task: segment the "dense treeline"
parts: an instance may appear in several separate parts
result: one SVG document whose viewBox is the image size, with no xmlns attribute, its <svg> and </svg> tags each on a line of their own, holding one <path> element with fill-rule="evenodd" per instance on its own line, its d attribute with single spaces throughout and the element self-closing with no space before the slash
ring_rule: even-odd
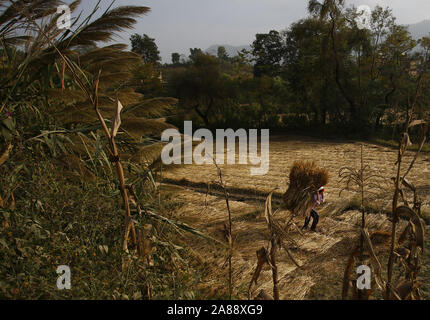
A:
<svg viewBox="0 0 430 320">
<path fill-rule="evenodd" d="M 367 28 L 358 27 L 357 20 L 359 14 L 355 8 L 345 6 L 344 1 L 330 0 L 321 5 L 318 1 L 310 1 L 308 6 L 309 16 L 294 23 L 286 30 L 278 31 L 273 30 L 266 34 L 257 34 L 250 53 L 243 50 L 235 57 L 228 57 L 225 48 L 219 47 L 217 56 L 211 56 L 196 48 L 191 49 L 189 58 L 185 59 L 177 53 L 172 54 L 172 63 L 161 68 L 165 84 L 165 94 L 179 99 L 178 109 L 171 121 L 177 125 L 184 119 L 192 119 L 196 122 L 207 127 L 259 127 L 306 131 L 316 131 L 352 133 L 365 136 L 384 133 L 388 137 L 394 136 L 406 118 L 413 114 L 420 118 L 429 118 L 429 69 L 430 38 L 426 37 L 418 40 L 412 38 L 406 26 L 399 25 L 389 8 L 376 7 L 373 11 Z"/>
</svg>

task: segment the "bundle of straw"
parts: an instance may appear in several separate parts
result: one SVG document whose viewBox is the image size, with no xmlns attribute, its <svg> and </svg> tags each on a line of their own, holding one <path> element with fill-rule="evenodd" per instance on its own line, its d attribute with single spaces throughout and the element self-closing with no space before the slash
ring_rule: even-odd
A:
<svg viewBox="0 0 430 320">
<path fill-rule="evenodd" d="M 289 178 L 289 186 L 286 192 L 283 196 L 283 203 L 285 208 L 291 211 L 293 215 L 307 215 L 309 212 L 313 204 L 313 194 L 322 186 L 326 185 L 328 182 L 328 174 L 327 170 L 318 167 L 315 162 L 300 161 L 296 161 L 291 168 Z"/>
</svg>

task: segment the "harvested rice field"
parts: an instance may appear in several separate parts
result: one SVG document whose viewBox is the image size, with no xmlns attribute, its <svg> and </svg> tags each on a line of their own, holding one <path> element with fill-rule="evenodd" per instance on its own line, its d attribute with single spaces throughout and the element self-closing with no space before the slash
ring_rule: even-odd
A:
<svg viewBox="0 0 430 320">
<path fill-rule="evenodd" d="M 269 233 L 264 215 L 265 199 L 271 190 L 278 188 L 273 197 L 274 216 L 282 222 L 288 220 L 289 212 L 280 208 L 281 196 L 287 188 L 289 171 L 295 160 L 315 160 L 319 166 L 328 170 L 330 180 L 326 187 L 326 203 L 319 211 L 321 217 L 316 232 L 300 231 L 304 217 L 295 217 L 294 222 L 298 227 L 287 230 L 295 245 L 288 248 L 298 267 L 283 249 L 278 253 L 278 274 L 280 299 L 341 299 L 343 275 L 348 258 L 352 250 L 358 245 L 361 216 L 357 206 L 358 197 L 351 192 L 338 193 L 346 186 L 340 181 L 339 170 L 344 166 L 360 169 L 361 142 L 345 141 L 327 141 L 300 137 L 282 138 L 272 136 L 270 146 L 270 170 L 265 176 L 250 176 L 250 165 L 220 165 L 230 196 L 234 248 L 232 261 L 234 296 L 241 299 L 248 299 L 248 288 L 257 263 L 256 251 L 262 247 L 268 247 Z M 170 167 L 163 172 L 162 192 L 168 193 L 179 205 L 174 213 L 175 217 L 219 240 L 224 241 L 224 225 L 227 221 L 226 202 L 221 190 L 214 183 L 219 180 L 215 165 L 182 165 Z M 368 188 L 367 207 L 370 212 L 367 216 L 368 231 L 390 231 L 391 225 L 385 212 L 390 209 L 393 190 L 391 178 L 395 176 L 396 150 L 364 142 L 363 149 L 363 160 L 377 175 L 374 179 L 374 185 Z M 204 299 L 228 294 L 226 251 L 213 243 L 184 234 L 182 240 L 189 246 L 195 261 L 193 266 L 201 271 L 204 276 L 197 283 Z M 430 153 L 420 155 L 414 167 L 408 176 L 408 180 L 415 185 L 423 202 L 423 214 L 430 213 Z M 272 274 L 269 266 L 265 265 L 256 285 L 251 289 L 251 298 L 256 296 L 263 290 L 272 295 Z M 384 268 L 387 260 L 388 242 L 382 241 L 374 245 L 376 252 Z M 421 275 L 423 283 L 430 283 L 430 269 L 424 264 Z M 415 153 L 408 152 L 403 171 L 407 168 Z M 425 284 L 422 289 L 423 295 L 430 299 L 430 288 Z M 397 227 L 403 230 L 408 222 L 402 221 Z"/>
</svg>

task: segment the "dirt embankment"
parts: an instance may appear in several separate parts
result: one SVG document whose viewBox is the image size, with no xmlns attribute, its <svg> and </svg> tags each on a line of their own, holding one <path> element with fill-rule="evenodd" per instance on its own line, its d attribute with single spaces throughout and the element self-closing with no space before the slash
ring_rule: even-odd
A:
<svg viewBox="0 0 430 320">
<path fill-rule="evenodd" d="M 225 165 L 221 167 L 231 195 L 230 203 L 233 219 L 233 236 L 235 240 L 234 254 L 232 259 L 235 294 L 238 298 L 246 299 L 248 286 L 257 262 L 256 251 L 262 247 L 267 247 L 269 236 L 265 220 L 263 216 L 265 195 L 277 186 L 281 188 L 274 198 L 274 208 L 280 202 L 280 195 L 286 189 L 289 170 L 295 160 L 305 159 L 317 161 L 319 165 L 329 170 L 331 180 L 327 187 L 327 204 L 320 210 L 321 216 L 318 233 L 306 232 L 302 233 L 293 228 L 289 233 L 297 245 L 289 248 L 292 255 L 301 267 L 299 268 L 291 261 L 285 251 L 279 251 L 278 271 L 281 299 L 340 299 L 343 274 L 349 254 L 358 243 L 359 227 L 361 220 L 361 213 L 355 210 L 348 210 L 347 205 L 355 194 L 346 192 L 339 196 L 339 192 L 343 187 L 338 176 L 339 169 L 345 166 L 360 168 L 360 144 L 348 142 L 329 142 L 310 140 L 288 140 L 272 139 L 270 146 L 270 169 L 267 175 L 253 178 L 249 173 L 249 165 Z M 175 201 L 182 204 L 175 214 L 177 218 L 219 239 L 223 239 L 224 224 L 227 220 L 226 204 L 220 190 L 213 186 L 208 189 L 208 185 L 217 180 L 217 171 L 213 165 L 171 167 L 164 175 L 166 192 L 173 193 Z M 198 284 L 206 299 L 227 293 L 227 278 L 226 255 L 224 250 L 206 241 L 189 236 L 185 236 L 184 240 L 191 249 L 195 258 L 195 266 L 205 274 Z M 369 189 L 370 205 L 382 211 L 389 208 L 392 194 L 390 178 L 394 176 L 396 152 L 388 148 L 367 144 L 364 148 L 364 162 L 377 172 L 376 186 Z M 416 165 L 409 175 L 409 180 L 415 184 L 424 202 L 423 209 L 429 211 L 430 189 L 430 155 L 426 154 L 421 156 Z M 391 225 L 385 214 L 372 213 L 367 216 L 367 225 L 370 231 L 378 230 L 389 231 Z M 255 295 L 262 289 L 272 293 L 271 271 L 267 265 L 263 270 L 257 285 L 252 289 Z M 377 254 L 385 266 L 388 247 L 383 244 L 376 246 Z M 275 216 L 282 221 L 286 219 L 289 213 L 285 211 L 278 211 Z M 424 266 L 423 275 L 428 283 L 428 267 Z M 299 217 L 294 220 L 300 228 L 303 223 L 303 218 Z M 409 153 L 406 160 L 412 160 L 413 154 Z M 424 295 L 428 294 L 428 289 L 424 286 Z M 406 222 L 402 222 L 398 228 L 402 228 Z"/>
</svg>

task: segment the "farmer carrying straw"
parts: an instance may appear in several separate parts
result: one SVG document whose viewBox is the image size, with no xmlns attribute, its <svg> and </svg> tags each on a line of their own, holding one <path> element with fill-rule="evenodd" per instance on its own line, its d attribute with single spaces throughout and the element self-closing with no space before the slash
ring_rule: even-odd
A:
<svg viewBox="0 0 430 320">
<path fill-rule="evenodd" d="M 306 229 L 308 227 L 311 217 L 313 220 L 311 230 L 315 232 L 319 219 L 319 215 L 316 209 L 319 206 L 325 201 L 324 196 L 324 187 L 319 186 L 326 186 L 329 179 L 328 172 L 325 168 L 318 167 L 316 163 L 312 161 L 296 161 L 290 169 L 289 180 L 289 185 L 287 190 L 283 196 L 283 207 L 291 212 L 292 217 L 305 217 L 305 223 L 302 229 Z"/>
<path fill-rule="evenodd" d="M 319 215 L 317 211 L 314 209 L 316 208 L 324 203 L 325 199 L 324 198 L 324 187 L 320 187 L 318 191 L 314 194 L 313 198 L 314 200 L 314 204 L 311 210 L 309 215 L 305 218 L 305 222 L 303 228 L 302 226 L 302 231 L 303 229 L 307 229 L 311 218 L 313 219 L 313 221 L 311 227 L 311 231 L 316 231 L 316 227 L 318 223 L 319 219 Z"/>
</svg>

